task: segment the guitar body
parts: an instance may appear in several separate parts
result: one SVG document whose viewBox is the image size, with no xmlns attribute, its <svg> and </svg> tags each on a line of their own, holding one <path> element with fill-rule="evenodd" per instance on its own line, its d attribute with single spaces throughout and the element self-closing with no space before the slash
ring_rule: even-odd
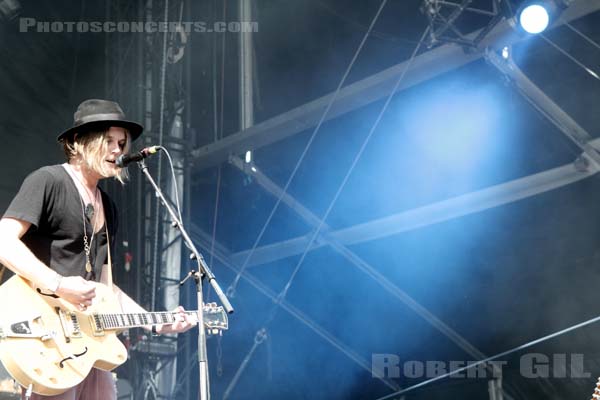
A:
<svg viewBox="0 0 600 400">
<path fill-rule="evenodd" d="M 0 340 L 0 359 L 11 376 L 21 385 L 26 388 L 32 383 L 34 393 L 45 395 L 54 395 L 62 393 L 80 383 L 94 367 L 104 370 L 111 370 L 127 360 L 127 351 L 113 330 L 95 331 L 93 313 L 120 313 L 121 309 L 112 291 L 105 285 L 97 283 L 96 296 L 92 305 L 84 312 L 79 311 L 75 306 L 52 295 L 41 294 L 32 287 L 29 282 L 17 276 L 13 277 L 0 287 L 0 323 L 9 329 L 3 329 L 3 336 Z"/>
</svg>

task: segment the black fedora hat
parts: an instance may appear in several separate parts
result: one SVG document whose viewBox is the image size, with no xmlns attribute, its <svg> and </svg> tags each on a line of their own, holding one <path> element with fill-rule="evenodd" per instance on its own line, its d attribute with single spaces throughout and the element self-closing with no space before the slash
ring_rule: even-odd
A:
<svg viewBox="0 0 600 400">
<path fill-rule="evenodd" d="M 57 138 L 58 141 L 71 140 L 76 133 L 83 134 L 94 130 L 97 128 L 103 129 L 112 126 L 125 128 L 129 131 L 132 141 L 136 140 L 141 134 L 143 130 L 143 126 L 135 122 L 126 120 L 125 115 L 118 103 L 112 101 L 97 99 L 90 99 L 82 102 L 78 107 L 74 115 L 74 123 L 72 127 L 60 134 Z"/>
</svg>

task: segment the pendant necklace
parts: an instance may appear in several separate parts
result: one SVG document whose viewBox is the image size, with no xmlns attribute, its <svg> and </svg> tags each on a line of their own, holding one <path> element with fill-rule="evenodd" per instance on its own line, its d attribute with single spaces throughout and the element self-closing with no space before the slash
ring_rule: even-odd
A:
<svg viewBox="0 0 600 400">
<path fill-rule="evenodd" d="M 97 226 L 96 227 L 98 218 L 94 218 L 95 210 L 94 205 L 100 204 L 99 193 L 97 186 L 95 188 L 94 195 L 93 197 L 72 169 L 70 164 L 65 163 L 63 166 L 79 188 L 80 198 L 82 210 L 83 232 L 84 251 L 86 258 L 85 268 L 86 274 L 85 279 L 94 279 L 94 273 L 92 267 L 90 254 Z M 88 241 L 86 218 L 92 221 L 92 233 Z M 90 202 L 86 206 L 81 189 L 88 195 Z"/>
<path fill-rule="evenodd" d="M 86 280 L 88 276 L 93 276 L 91 261 L 90 256 L 91 248 L 94 238 L 97 226 L 96 225 L 98 218 L 93 219 L 94 215 L 94 207 L 91 202 L 84 207 L 84 202 L 81 198 L 82 210 L 83 230 L 84 250 L 86 257 L 86 262 L 85 266 L 86 274 Z M 93 221 L 92 226 L 92 232 L 91 237 L 88 244 L 88 240 L 86 224 L 86 217 L 91 221 Z M 97 187 L 95 191 L 95 196 L 94 203 L 98 204 L 98 192 Z"/>
</svg>

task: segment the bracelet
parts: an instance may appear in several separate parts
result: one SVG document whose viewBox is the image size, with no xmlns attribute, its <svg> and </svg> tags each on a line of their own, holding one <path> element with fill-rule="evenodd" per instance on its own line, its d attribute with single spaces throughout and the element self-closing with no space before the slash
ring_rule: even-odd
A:
<svg viewBox="0 0 600 400">
<path fill-rule="evenodd" d="M 152 336 L 157 337 L 155 336 L 160 336 L 160 335 L 157 331 L 157 327 L 156 325 L 152 325 L 151 330 Z"/>
<path fill-rule="evenodd" d="M 56 293 L 60 286 L 63 276 L 57 273 L 56 273 L 48 288 L 47 288 L 50 292 L 55 293 Z"/>
</svg>

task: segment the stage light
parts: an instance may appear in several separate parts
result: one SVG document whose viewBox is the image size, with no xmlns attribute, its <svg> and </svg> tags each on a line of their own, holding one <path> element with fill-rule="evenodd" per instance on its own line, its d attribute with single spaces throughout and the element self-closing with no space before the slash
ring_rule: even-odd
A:
<svg viewBox="0 0 600 400">
<path fill-rule="evenodd" d="M 532 3 L 523 7 L 518 16 L 519 25 L 527 32 L 533 34 L 537 34 L 543 32 L 548 26 L 550 22 L 550 9 L 543 3 Z"/>
<path fill-rule="evenodd" d="M 504 46 L 506 47 L 503 47 L 502 51 L 501 55 L 502 54 L 503 59 L 508 60 L 510 56 L 510 50 L 508 46 Z"/>
<path fill-rule="evenodd" d="M 251 163 L 252 159 L 252 151 L 248 150 L 245 154 L 245 161 L 247 164 Z"/>
<path fill-rule="evenodd" d="M 530 34 L 537 34 L 543 32 L 552 22 L 558 18 L 559 14 L 567 8 L 570 3 L 568 0 L 536 0 L 534 1 L 526 1 L 520 6 L 516 15 L 516 19 L 521 29 Z"/>
</svg>

